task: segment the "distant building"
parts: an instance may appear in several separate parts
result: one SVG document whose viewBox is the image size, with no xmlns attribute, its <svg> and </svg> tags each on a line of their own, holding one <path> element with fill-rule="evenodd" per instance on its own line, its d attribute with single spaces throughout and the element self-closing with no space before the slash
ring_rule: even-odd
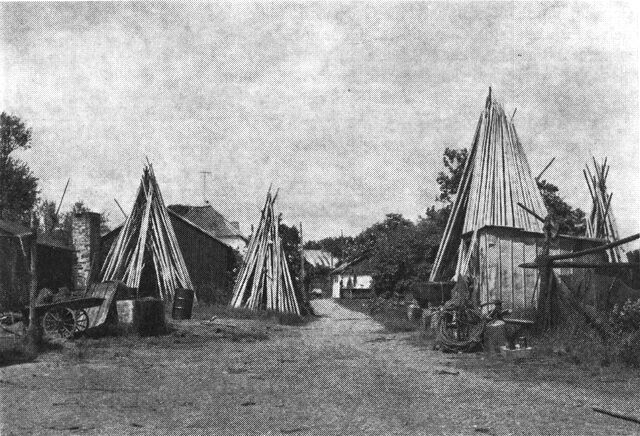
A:
<svg viewBox="0 0 640 436">
<path fill-rule="evenodd" d="M 361 257 L 343 264 L 335 269 L 331 272 L 332 282 L 332 298 L 345 298 L 349 299 L 358 298 L 367 298 L 372 294 L 374 284 L 373 279 L 374 271 L 369 258 Z"/>
<path fill-rule="evenodd" d="M 314 249 L 303 249 L 305 264 L 307 269 L 306 274 L 308 280 L 306 284 L 307 289 L 315 295 L 319 295 L 317 290 L 320 290 L 323 297 L 332 297 L 332 287 L 330 273 L 338 264 L 339 260 L 327 251 Z"/>
<path fill-rule="evenodd" d="M 241 233 L 238 221 L 228 221 L 221 213 L 217 211 L 208 203 L 203 206 L 179 205 L 169 205 L 167 209 L 183 217 L 200 228 L 210 233 L 224 243 L 243 254 L 246 252 L 248 239 Z"/>
</svg>

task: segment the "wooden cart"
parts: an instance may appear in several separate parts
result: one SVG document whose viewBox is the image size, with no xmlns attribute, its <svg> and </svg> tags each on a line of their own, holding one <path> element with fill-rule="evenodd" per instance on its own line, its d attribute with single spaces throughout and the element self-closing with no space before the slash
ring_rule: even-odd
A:
<svg viewBox="0 0 640 436">
<path fill-rule="evenodd" d="M 37 320 L 40 320 L 44 335 L 51 338 L 69 338 L 78 333 L 84 332 L 89 326 L 90 320 L 86 309 L 93 307 L 100 306 L 104 303 L 104 298 L 92 297 L 80 297 L 35 306 Z"/>
</svg>

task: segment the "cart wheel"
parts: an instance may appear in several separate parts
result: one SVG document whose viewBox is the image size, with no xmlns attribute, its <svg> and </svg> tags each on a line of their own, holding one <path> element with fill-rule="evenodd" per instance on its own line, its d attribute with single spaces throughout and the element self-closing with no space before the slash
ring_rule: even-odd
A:
<svg viewBox="0 0 640 436">
<path fill-rule="evenodd" d="M 74 332 L 79 333 L 83 332 L 88 329 L 89 323 L 89 318 L 87 313 L 84 309 L 80 309 L 75 311 L 75 325 Z"/>
<path fill-rule="evenodd" d="M 75 317 L 73 311 L 65 307 L 51 309 L 46 312 L 42 320 L 42 325 L 45 336 L 53 338 L 55 337 L 64 338 L 69 338 L 73 335 L 75 327 Z"/>
</svg>

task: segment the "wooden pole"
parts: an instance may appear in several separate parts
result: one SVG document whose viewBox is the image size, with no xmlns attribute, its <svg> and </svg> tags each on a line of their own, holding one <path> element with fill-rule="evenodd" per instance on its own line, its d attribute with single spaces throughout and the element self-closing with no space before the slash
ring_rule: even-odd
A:
<svg viewBox="0 0 640 436">
<path fill-rule="evenodd" d="M 58 217 L 59 212 L 66 193 L 70 182 L 70 178 L 69 178 L 65 186 L 64 190 L 57 208 L 55 214 L 56 217 Z"/>
<path fill-rule="evenodd" d="M 128 218 L 127 214 L 125 212 L 122 207 L 117 200 L 117 199 L 114 198 L 114 201 L 120 210 L 124 217 L 126 221 L 127 217 Z"/>
<path fill-rule="evenodd" d="M 300 278 L 301 290 L 302 296 L 305 302 L 308 302 L 309 300 L 308 290 L 306 286 L 305 267 L 304 248 L 303 237 L 302 222 L 299 223 L 300 233 Z"/>
<path fill-rule="evenodd" d="M 544 223 L 545 220 L 534 212 L 522 204 L 523 203 L 518 202 L 517 205 L 523 209 L 534 217 L 541 222 Z"/>
<path fill-rule="evenodd" d="M 546 170 L 552 165 L 556 158 L 554 156 L 551 160 L 543 169 L 538 175 L 535 179 L 536 182 L 538 182 Z"/>
<path fill-rule="evenodd" d="M 593 407 L 592 409 L 596 412 L 607 415 L 624 420 L 640 424 L 640 418 L 638 418 L 631 416 L 611 411 L 606 410 L 598 407 Z"/>
<path fill-rule="evenodd" d="M 640 238 L 640 233 L 621 239 L 617 241 L 596 247 L 589 249 L 572 253 L 550 256 L 550 260 L 554 261 L 561 260 L 570 259 L 604 251 L 608 249 L 622 245 L 626 243 L 631 242 Z"/>
<path fill-rule="evenodd" d="M 618 268 L 637 267 L 638 263 L 628 262 L 602 263 L 588 263 L 565 261 L 552 261 L 551 268 L 592 268 L 607 267 Z M 524 268 L 528 268 L 532 269 L 541 267 L 539 263 L 524 263 L 519 265 L 519 267 Z"/>
<path fill-rule="evenodd" d="M 27 352 L 30 354 L 36 354 L 39 349 L 42 337 L 38 319 L 36 312 L 36 306 L 38 279 L 37 274 L 37 235 L 38 221 L 36 213 L 33 211 L 31 219 L 31 235 L 30 258 L 30 271 L 29 314 L 29 326 L 27 332 Z"/>
</svg>

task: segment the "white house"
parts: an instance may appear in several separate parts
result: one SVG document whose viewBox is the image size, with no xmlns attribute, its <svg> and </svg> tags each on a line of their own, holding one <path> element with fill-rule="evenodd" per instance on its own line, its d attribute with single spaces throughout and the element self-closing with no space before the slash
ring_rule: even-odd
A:
<svg viewBox="0 0 640 436">
<path fill-rule="evenodd" d="M 368 298 L 373 290 L 373 271 L 369 259 L 361 257 L 350 262 L 345 263 L 337 268 L 331 273 L 332 281 L 332 298 L 346 298 L 350 299 L 357 298 Z"/>
</svg>

